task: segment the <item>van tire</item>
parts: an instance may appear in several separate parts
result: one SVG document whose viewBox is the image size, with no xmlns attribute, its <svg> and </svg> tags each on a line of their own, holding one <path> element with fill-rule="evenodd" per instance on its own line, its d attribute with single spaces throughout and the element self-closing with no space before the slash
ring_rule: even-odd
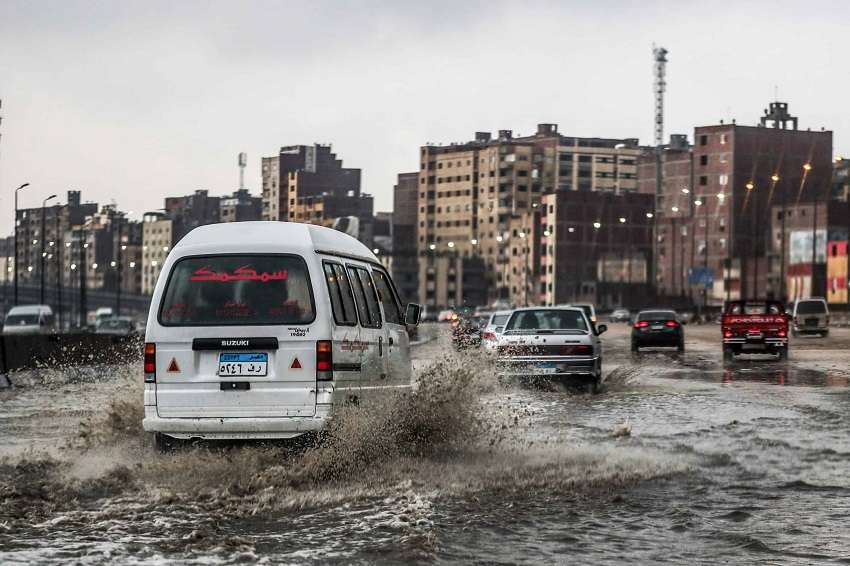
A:
<svg viewBox="0 0 850 566">
<path fill-rule="evenodd" d="M 173 437 L 157 432 L 154 435 L 154 442 L 156 450 L 162 454 L 172 453 L 178 448 L 180 441 Z"/>
<path fill-rule="evenodd" d="M 787 361 L 788 359 L 788 350 L 787 346 L 778 350 L 777 355 L 778 353 L 778 360 L 781 361 Z"/>
</svg>

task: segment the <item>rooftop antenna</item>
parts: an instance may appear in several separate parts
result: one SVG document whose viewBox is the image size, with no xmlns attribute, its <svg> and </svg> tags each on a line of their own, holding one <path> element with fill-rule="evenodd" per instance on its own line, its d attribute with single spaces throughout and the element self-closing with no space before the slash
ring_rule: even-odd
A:
<svg viewBox="0 0 850 566">
<path fill-rule="evenodd" d="M 238 155 L 239 177 L 239 189 L 240 191 L 244 190 L 244 173 L 247 162 L 247 154 L 244 152 L 240 152 Z"/>
<path fill-rule="evenodd" d="M 663 103 L 664 93 L 666 89 L 666 82 L 665 78 L 667 61 L 666 56 L 668 52 L 664 47 L 656 47 L 653 43 L 654 73 L 655 113 L 655 144 L 657 148 L 663 145 Z"/>
</svg>

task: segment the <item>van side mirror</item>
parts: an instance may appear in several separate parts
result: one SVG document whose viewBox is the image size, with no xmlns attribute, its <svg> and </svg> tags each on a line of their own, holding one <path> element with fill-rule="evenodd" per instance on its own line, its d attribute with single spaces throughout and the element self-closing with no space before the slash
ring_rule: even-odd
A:
<svg viewBox="0 0 850 566">
<path fill-rule="evenodd" d="M 409 303 L 406 308 L 405 315 L 405 321 L 404 319 L 406 325 L 415 326 L 419 324 L 421 315 L 422 309 L 421 305 L 414 303 Z"/>
<path fill-rule="evenodd" d="M 601 324 L 597 326 L 597 335 L 601 335 L 602 334 L 608 330 L 608 328 L 606 324 Z"/>
</svg>

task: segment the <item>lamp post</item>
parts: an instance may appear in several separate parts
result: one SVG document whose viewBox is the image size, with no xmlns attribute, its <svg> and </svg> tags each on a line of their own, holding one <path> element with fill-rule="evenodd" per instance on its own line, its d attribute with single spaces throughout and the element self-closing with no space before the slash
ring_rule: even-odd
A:
<svg viewBox="0 0 850 566">
<path fill-rule="evenodd" d="M 41 231 L 40 238 L 41 242 L 40 273 L 40 304 L 45 304 L 45 287 L 44 289 L 45 282 L 45 244 L 46 236 L 45 217 L 46 203 L 58 196 L 54 194 L 49 196 L 43 200 L 41 210 Z"/>
<path fill-rule="evenodd" d="M 15 209 L 14 228 L 15 232 L 14 243 L 14 264 L 13 262 L 14 272 L 13 276 L 14 284 L 14 303 L 17 307 L 18 301 L 18 233 L 17 229 L 18 225 L 18 192 L 23 189 L 29 186 L 29 183 L 25 183 L 15 189 L 14 196 L 14 203 Z"/>
<path fill-rule="evenodd" d="M 62 255 L 63 239 L 61 229 L 61 217 L 60 213 L 63 207 L 58 207 L 56 212 L 55 225 L 56 231 L 55 240 L 56 274 L 57 311 L 57 319 L 60 332 L 62 331 L 63 325 L 63 317 L 62 312 L 63 308 L 62 299 L 62 280 L 64 267 L 62 259 Z"/>
</svg>

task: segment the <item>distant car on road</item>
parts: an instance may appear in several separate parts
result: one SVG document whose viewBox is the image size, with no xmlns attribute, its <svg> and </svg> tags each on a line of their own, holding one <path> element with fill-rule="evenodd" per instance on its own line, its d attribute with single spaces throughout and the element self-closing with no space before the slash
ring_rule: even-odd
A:
<svg viewBox="0 0 850 566">
<path fill-rule="evenodd" d="M 582 309 L 585 314 L 590 322 L 592 327 L 595 328 L 597 323 L 597 317 L 594 305 L 589 303 L 573 303 L 568 306 Z"/>
<path fill-rule="evenodd" d="M 723 356 L 725 361 L 732 360 L 737 354 L 762 353 L 775 353 L 781 361 L 788 358 L 788 317 L 781 302 L 770 300 L 748 300 L 746 301 L 731 301 L 726 304 L 721 324 L 723 343 Z"/>
<path fill-rule="evenodd" d="M 674 347 L 680 352 L 684 352 L 685 347 L 684 338 L 684 331 L 675 311 L 669 310 L 645 310 L 638 313 L 634 322 L 631 335 L 631 351 L 637 354 L 642 347 Z"/>
<path fill-rule="evenodd" d="M 497 348 L 498 338 L 504 330 L 505 326 L 513 310 L 501 310 L 491 314 L 486 324 L 481 332 L 481 339 L 483 347 L 487 351 L 495 351 Z"/>
<path fill-rule="evenodd" d="M 793 322 L 792 331 L 795 336 L 802 334 L 819 334 L 824 337 L 829 334 L 830 315 L 826 300 L 818 297 L 814 297 L 803 299 L 797 299 L 793 306 L 792 318 Z"/>
<path fill-rule="evenodd" d="M 131 317 L 112 317 L 101 319 L 97 324 L 95 330 L 95 334 L 100 334 L 118 336 L 132 336 L 137 335 L 136 325 Z"/>
<path fill-rule="evenodd" d="M 604 324 L 595 329 L 582 309 L 575 307 L 531 307 L 514 310 L 497 342 L 499 373 L 501 377 L 538 377 L 581 381 L 593 392 L 598 392 L 602 379 L 602 351 L 599 336 L 608 329 Z"/>
<path fill-rule="evenodd" d="M 51 307 L 47 305 L 22 305 L 11 308 L 4 319 L 3 334 L 8 335 L 37 334 L 47 334 L 55 331 L 55 322 L 53 313 Z"/>
<path fill-rule="evenodd" d="M 628 323 L 631 319 L 631 314 L 629 310 L 625 309 L 615 309 L 609 316 L 609 322 L 616 323 Z"/>
</svg>

